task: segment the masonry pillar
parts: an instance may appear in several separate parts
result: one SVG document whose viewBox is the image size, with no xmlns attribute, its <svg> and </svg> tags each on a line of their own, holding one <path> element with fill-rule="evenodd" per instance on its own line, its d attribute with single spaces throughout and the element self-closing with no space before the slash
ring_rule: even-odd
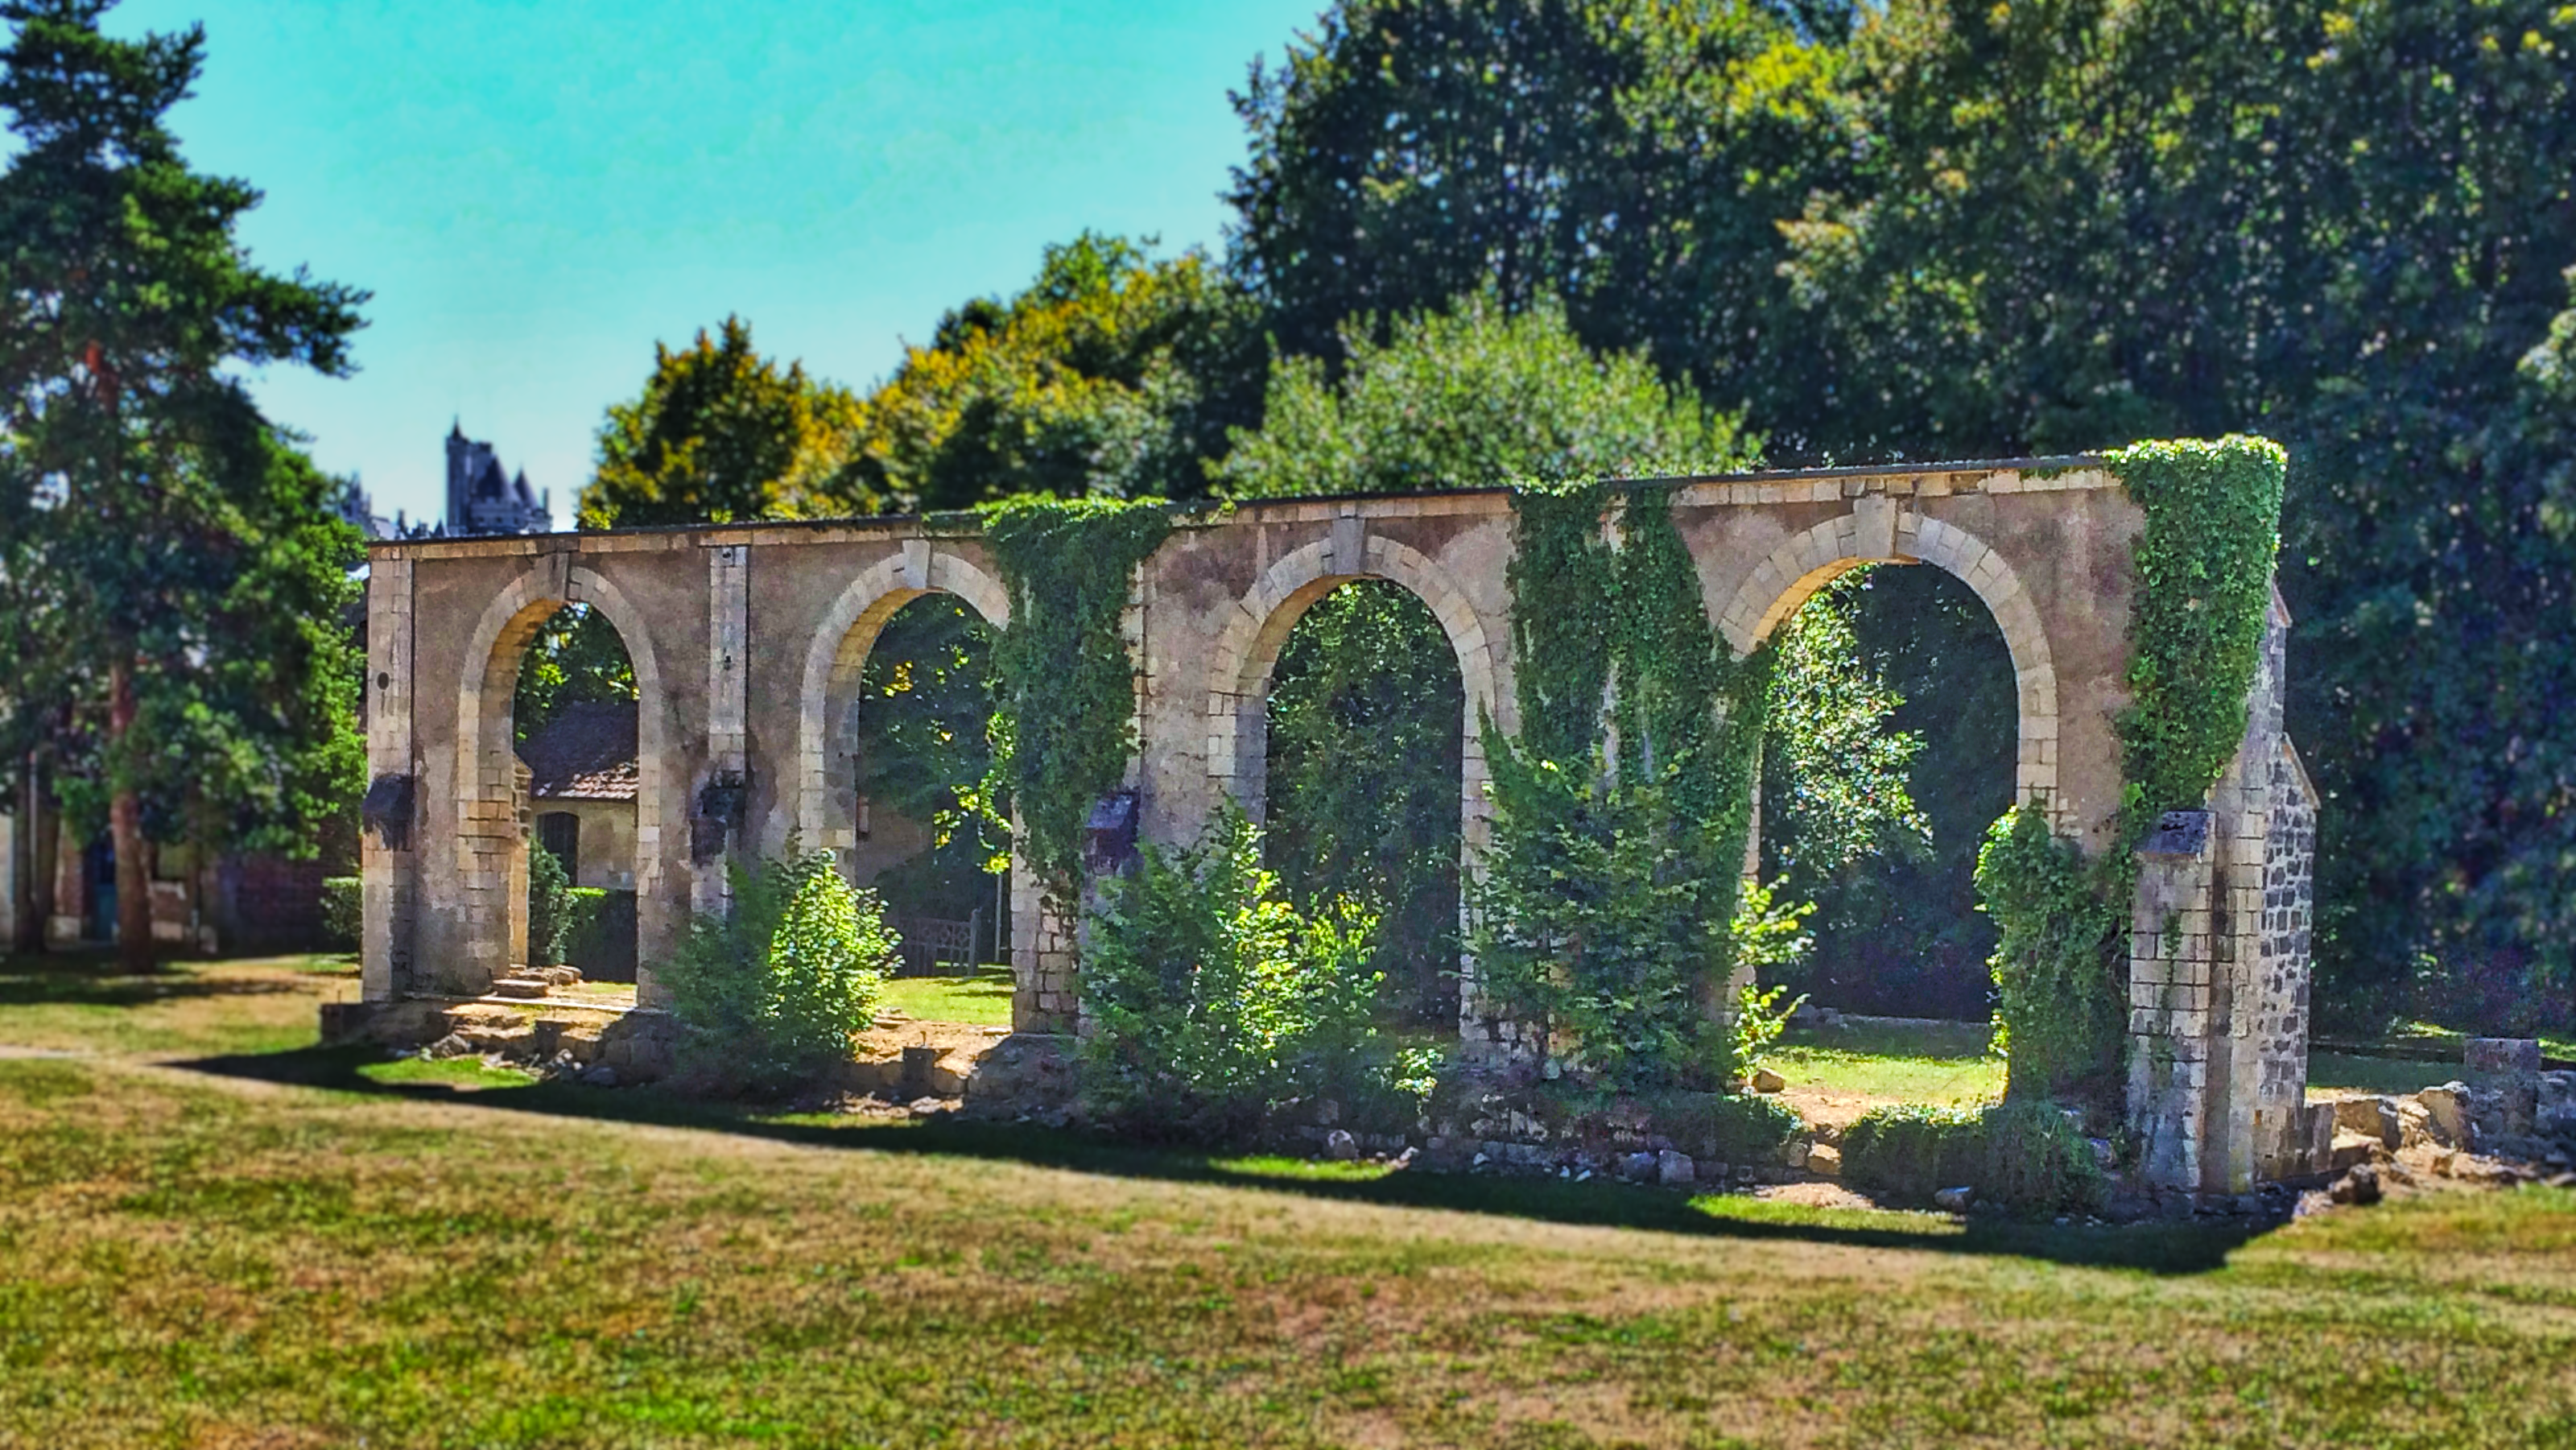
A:
<svg viewBox="0 0 2576 1450">
<path fill-rule="evenodd" d="M 1048 900 L 1038 873 L 1015 851 L 1011 877 L 1014 976 L 1013 1025 L 1015 1032 L 1070 1033 L 1077 1029 L 1079 1014 L 1077 972 L 1078 946 L 1075 925 Z M 1013 821 L 1013 834 L 1020 834 L 1017 820 Z"/>
<path fill-rule="evenodd" d="M 2216 1194 L 2243 1194 L 2258 1183 L 2320 1171 L 2330 1146 L 2331 1120 L 2305 1102 L 2316 796 L 2281 726 L 2287 615 L 2276 594 L 2249 699 L 2245 737 L 2201 811 L 2168 812 L 2139 850 L 2140 875 L 2132 912 L 2129 959 L 2129 1123 L 2143 1145 L 2141 1171 L 2156 1186 Z"/>
<path fill-rule="evenodd" d="M 2210 850 L 2210 814 L 2197 811 L 2169 813 L 2138 851 L 2140 869 L 2130 922 L 2128 986 L 2129 1047 L 2128 1122 L 2141 1144 L 2140 1170 L 2149 1182 L 2166 1187 L 2197 1188 L 2201 1185 L 2208 1130 L 2210 1021 L 2214 1006 L 2210 903 L 2215 872 Z"/>
<path fill-rule="evenodd" d="M 392 1001 L 411 988 L 419 870 L 413 818 L 419 769 L 413 739 L 413 561 L 382 553 L 371 561 L 366 597 L 368 615 L 367 710 L 368 789 L 362 807 L 361 852 L 362 929 L 361 982 L 363 999 L 373 1002 Z"/>
<path fill-rule="evenodd" d="M 704 549 L 708 571 L 707 725 L 705 774 L 691 803 L 692 829 L 689 910 L 694 915 L 717 915 L 731 910 L 731 886 L 726 862 L 729 851 L 751 849 L 745 834 L 749 798 L 747 720 L 749 661 L 749 545 L 739 542 L 710 545 Z M 638 960 L 638 1004 L 663 1007 L 668 1001 L 653 977 L 652 963 Z"/>
</svg>

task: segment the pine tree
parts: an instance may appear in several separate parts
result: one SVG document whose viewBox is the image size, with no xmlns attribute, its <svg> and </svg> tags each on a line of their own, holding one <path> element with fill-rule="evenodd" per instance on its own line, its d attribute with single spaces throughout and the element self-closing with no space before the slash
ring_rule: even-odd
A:
<svg viewBox="0 0 2576 1450">
<path fill-rule="evenodd" d="M 137 970 L 153 961 L 146 840 L 197 825 L 232 834 L 293 833 L 355 781 L 345 610 L 356 537 L 322 507 L 330 484 L 270 430 L 228 364 L 294 363 L 342 376 L 364 292 L 252 267 L 232 228 L 261 197 L 248 183 L 191 172 L 164 120 L 202 70 L 203 28 L 119 40 L 100 33 L 109 0 L 7 0 L 0 15 L 13 31 L 0 59 L 0 98 L 20 149 L 0 181 L 0 516 L 13 520 L 10 567 L 51 627 L 34 635 L 46 658 L 0 661 L 14 679 L 51 667 L 65 684 L 86 752 L 66 805 L 105 808 L 117 855 L 120 955 Z"/>
</svg>

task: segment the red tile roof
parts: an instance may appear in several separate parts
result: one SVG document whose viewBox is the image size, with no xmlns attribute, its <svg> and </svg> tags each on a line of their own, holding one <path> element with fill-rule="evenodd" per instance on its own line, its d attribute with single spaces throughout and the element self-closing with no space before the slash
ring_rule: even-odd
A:
<svg viewBox="0 0 2576 1450">
<path fill-rule="evenodd" d="M 631 701 L 571 702 L 554 720 L 530 735 L 519 747 L 518 755 L 531 771 L 531 794 L 534 799 L 631 801 L 637 798 L 639 782 L 636 703 Z"/>
</svg>

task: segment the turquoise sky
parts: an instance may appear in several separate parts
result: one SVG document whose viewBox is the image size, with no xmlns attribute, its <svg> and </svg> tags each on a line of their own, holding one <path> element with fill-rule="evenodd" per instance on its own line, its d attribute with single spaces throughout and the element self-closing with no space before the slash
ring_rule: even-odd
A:
<svg viewBox="0 0 2576 1450">
<path fill-rule="evenodd" d="M 735 311 L 752 320 L 759 345 L 853 386 L 874 382 L 957 301 L 1023 285 L 1045 244 L 1088 228 L 1161 236 L 1168 248 L 1217 243 L 1226 214 L 1218 198 L 1244 145 L 1225 93 L 1315 16 L 1321 0 L 1168 0 L 1146 4 L 755 0 L 504 3 L 500 0 L 130 0 L 109 18 L 118 33 L 206 23 L 207 74 L 173 120 L 197 169 L 246 177 L 268 194 L 240 231 L 260 263 L 372 289 L 356 378 L 335 382 L 280 370 L 256 384 L 271 416 L 308 433 L 325 468 L 359 472 L 383 511 L 436 516 L 443 491 L 441 441 L 453 417 L 552 492 L 559 521 L 585 476 L 604 407 L 639 390 L 656 340 L 679 340 Z"/>
</svg>

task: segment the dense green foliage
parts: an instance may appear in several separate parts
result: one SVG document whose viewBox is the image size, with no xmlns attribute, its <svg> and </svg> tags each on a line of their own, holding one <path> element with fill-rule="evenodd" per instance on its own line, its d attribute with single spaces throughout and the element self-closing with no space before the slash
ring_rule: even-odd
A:
<svg viewBox="0 0 2576 1450">
<path fill-rule="evenodd" d="M 1775 1095 L 1737 1093 L 1666 1094 L 1651 1099 L 1655 1123 L 1678 1142 L 1692 1145 L 1691 1152 L 1711 1154 L 1709 1165 L 1762 1165 L 1777 1162 L 1780 1148 L 1807 1130 L 1807 1124 L 1796 1108 Z"/>
<path fill-rule="evenodd" d="M 577 602 L 557 612 L 541 625 L 522 659 L 514 688 L 513 721 L 516 738 L 522 741 L 554 721 L 569 704 L 637 700 L 637 686 L 631 660 L 615 627 L 592 605 Z"/>
<path fill-rule="evenodd" d="M 1997 1045 L 2009 1059 L 2008 1094 L 2013 1097 L 2069 1098 L 2106 1093 L 2118 1068 L 2126 1023 L 2127 925 L 2137 872 L 2125 848 L 2088 863 L 2075 845 L 2054 835 L 2042 809 L 2019 805 L 1996 821 L 1977 860 L 1976 887 L 1999 936 L 1992 961 Z"/>
<path fill-rule="evenodd" d="M 1590 353 L 1568 328 L 1560 305 L 1541 297 L 1526 312 L 1508 314 L 1490 294 L 1470 293 L 1447 309 L 1395 317 L 1384 342 L 1372 341 L 1373 320 L 1355 320 L 1342 336 L 1340 365 L 1331 371 L 1316 357 L 1284 357 L 1272 365 L 1262 430 L 1234 432 L 1233 450 L 1214 471 L 1218 486 L 1234 497 L 1400 492 L 1729 469 L 1745 465 L 1753 451 L 1730 417 L 1704 409 L 1692 393 L 1668 388 L 1641 355 Z"/>
<path fill-rule="evenodd" d="M 978 299 L 944 315 L 930 346 L 910 348 L 895 374 L 864 400 L 853 438 L 854 470 L 875 494 L 914 509 L 961 509 L 1022 494 L 1190 497 L 1206 490 L 1203 461 L 1223 454 L 1228 428 L 1258 421 L 1265 344 L 1254 309 L 1207 258 L 1195 251 L 1158 259 L 1147 244 L 1086 232 L 1068 244 L 1047 247 L 1038 276 L 1027 289 L 1007 299 Z"/>
<path fill-rule="evenodd" d="M 1012 622 L 996 641 L 993 656 L 1002 707 L 994 754 L 995 778 L 1019 819 L 1021 854 L 1061 902 L 1080 879 L 1084 825 L 1095 802 L 1119 786 L 1136 748 L 1134 670 L 1121 629 L 1135 567 L 1169 534 L 1170 520 L 1160 501 L 1054 500 L 1031 496 L 1007 500 L 982 512 L 987 539 L 1012 593 Z"/>
<path fill-rule="evenodd" d="M 528 851 L 527 950 L 529 964 L 539 966 L 561 965 L 572 960 L 573 944 L 599 910 L 605 892 L 577 888 L 562 861 L 549 849 L 538 845 Z"/>
<path fill-rule="evenodd" d="M 850 468 L 858 401 L 839 387 L 810 380 L 799 362 L 782 367 L 754 350 L 749 322 L 728 316 L 713 339 L 702 328 L 691 346 L 676 349 L 656 343 L 654 368 L 637 400 L 613 405 L 598 437 L 598 468 L 581 496 L 580 522 L 586 528 L 842 516 L 876 511 L 882 500 Z"/>
<path fill-rule="evenodd" d="M 1777 667 L 1767 707 L 1763 794 L 1766 870 L 1781 874 L 1793 892 L 1812 896 L 1855 863 L 1883 855 L 1920 853 L 1929 845 L 1929 824 L 1910 796 L 1909 781 L 1923 748 L 1922 736 L 1889 728 L 1896 710 L 1906 702 L 1863 657 L 1854 619 L 1866 585 L 1878 569 L 1853 570 L 1817 592 L 1776 635 Z"/>
<path fill-rule="evenodd" d="M 1326 594 L 1293 627 L 1274 668 L 1268 706 L 1267 859 L 1295 900 L 1307 904 L 1342 898 L 1366 904 L 1377 917 L 1375 967 L 1386 977 L 1391 1006 L 1421 1022 L 1455 1022 L 1457 993 L 1463 689 L 1455 651 L 1426 605 L 1389 581 L 1360 580 Z"/>
<path fill-rule="evenodd" d="M 2268 614 L 2284 477 L 2284 453 L 2266 439 L 2230 438 L 2225 440 L 2141 443 L 2112 455 L 2112 467 L 2147 519 L 2135 548 L 2128 683 L 2132 702 L 2118 720 L 2129 835 L 2142 831 L 2159 811 L 2199 808 L 2240 746 L 2247 722 L 2247 691 L 2255 678 Z"/>
<path fill-rule="evenodd" d="M 1511 312 L 1561 296 L 1579 334 L 1594 347 L 1648 347 L 1669 375 L 1691 377 L 1729 401 L 1755 390 L 1793 399 L 1815 371 L 1799 345 L 1766 329 L 1795 323 L 1777 270 L 1787 249 L 1779 221 L 1800 215 L 1809 192 L 1849 168 L 1850 144 L 1833 78 L 1849 67 L 1837 47 L 1806 43 L 1801 32 L 1839 37 L 1844 20 L 1756 4 L 1671 5 L 1658 0 L 1344 0 L 1289 43 L 1278 69 L 1257 66 L 1234 103 L 1249 132 L 1250 162 L 1236 174 L 1233 264 L 1265 304 L 1269 323 L 1288 353 L 1335 358 L 1353 317 L 1400 318 L 1487 289 Z"/>
<path fill-rule="evenodd" d="M 1168 850 L 1148 844 L 1134 876 L 1106 880 L 1082 967 L 1087 1035 L 1080 1046 L 1084 1093 L 1093 1111 L 1132 1130 L 1159 1136 L 1230 1137 L 1252 1129 L 1271 1110 L 1293 1099 L 1363 1087 L 1370 1071 L 1386 1075 L 1371 1018 L 1381 978 L 1371 965 L 1374 918 L 1354 904 L 1339 900 L 1302 913 L 1284 897 L 1278 877 L 1263 867 L 1260 833 L 1239 809 L 1222 807 L 1196 845 Z"/>
<path fill-rule="evenodd" d="M 1855 1185 L 1919 1203 L 1945 1187 L 1973 1188 L 1975 1203 L 2030 1217 L 2090 1211 L 2101 1207 L 2108 1181 L 2089 1143 L 2061 1110 L 2043 1101 L 1976 1108 L 1905 1106 L 1874 1109 L 1845 1130 L 1842 1176 Z"/>
<path fill-rule="evenodd" d="M 2423 3 L 1900 0 L 1886 7 L 1664 6 L 1645 0 L 1344 0 L 1238 97 L 1253 153 L 1236 186 L 1235 263 L 1289 353 L 1333 357 L 1351 315 L 1401 316 L 1489 286 L 1514 310 L 1554 293 L 1588 345 L 1635 349 L 1743 416 L 1777 462 L 1991 456 L 2116 448 L 2138 438 L 2260 430 L 2290 450 L 2282 585 L 2295 618 L 2290 725 L 2322 788 L 2320 1005 L 2416 974 L 2540 984 L 2575 962 L 2576 749 L 2562 723 L 2576 694 L 2576 655 L 2555 646 L 2576 579 L 2576 388 L 2566 363 L 2576 211 L 2563 158 L 2576 151 L 2576 14 L 2550 0 Z M 1929 801 L 1949 764 L 1934 752 L 1914 786 Z"/>
<path fill-rule="evenodd" d="M 730 913 L 697 917 L 680 948 L 656 972 L 671 997 L 673 1011 L 687 1029 L 687 1064 L 695 1075 L 712 1085 L 771 1090 L 805 1082 L 850 1057 L 852 1035 L 870 1025 L 881 986 L 895 964 L 896 940 L 873 893 L 854 890 L 841 878 L 830 852 L 816 852 L 755 864 L 727 863 L 733 898 Z"/>
<path fill-rule="evenodd" d="M 186 839 L 213 849 L 238 842 L 309 850 L 319 824 L 356 789 L 364 752 L 350 719 L 358 669 L 341 617 L 355 599 L 356 533 L 327 510 L 338 488 L 266 425 L 244 386 L 244 372 L 280 362 L 342 375 L 362 292 L 254 268 L 232 229 L 261 198 L 248 184 L 189 171 L 164 118 L 196 81 L 204 56 L 201 30 L 113 39 L 101 33 L 99 0 L 27 0 L 0 6 L 12 34 L 0 57 L 0 98 L 14 136 L 0 187 L 0 561 L 15 622 L 0 631 L 0 746 L 38 748 L 59 786 L 72 830 L 109 829 L 116 847 L 122 952 L 131 967 L 151 960 L 149 841 Z"/>
<path fill-rule="evenodd" d="M 359 876 L 328 877 L 322 882 L 321 901 L 322 928 L 327 944 L 335 950 L 354 951 L 360 947 L 363 928 L 363 881 Z"/>
<path fill-rule="evenodd" d="M 1617 519 L 1624 546 L 1613 549 L 1602 537 L 1608 490 L 1589 485 L 1515 494 L 1520 544 L 1513 561 L 1515 667 L 1523 729 L 1515 740 L 1486 722 L 1483 742 L 1493 776 L 1493 831 L 1472 903 L 1468 945 L 1487 1004 L 1536 1044 L 1573 1043 L 1572 1066 L 1596 1082 L 1627 1089 L 1720 1084 L 1735 1075 L 1735 1043 L 1714 1012 L 1736 959 L 1740 877 L 1773 652 L 1733 662 L 1697 604 L 1695 577 L 1671 523 L 1669 497 L 1660 487 L 1631 490 Z"/>
<path fill-rule="evenodd" d="M 873 808 L 926 824 L 932 835 L 929 849 L 880 873 L 872 884 L 892 911 L 951 920 L 994 911 L 994 867 L 1007 853 L 1000 826 L 983 807 L 993 759 L 991 723 L 994 715 L 993 632 L 964 603 L 946 595 L 927 595 L 903 605 L 884 623 L 863 665 L 851 741 L 858 796 Z"/>
</svg>

